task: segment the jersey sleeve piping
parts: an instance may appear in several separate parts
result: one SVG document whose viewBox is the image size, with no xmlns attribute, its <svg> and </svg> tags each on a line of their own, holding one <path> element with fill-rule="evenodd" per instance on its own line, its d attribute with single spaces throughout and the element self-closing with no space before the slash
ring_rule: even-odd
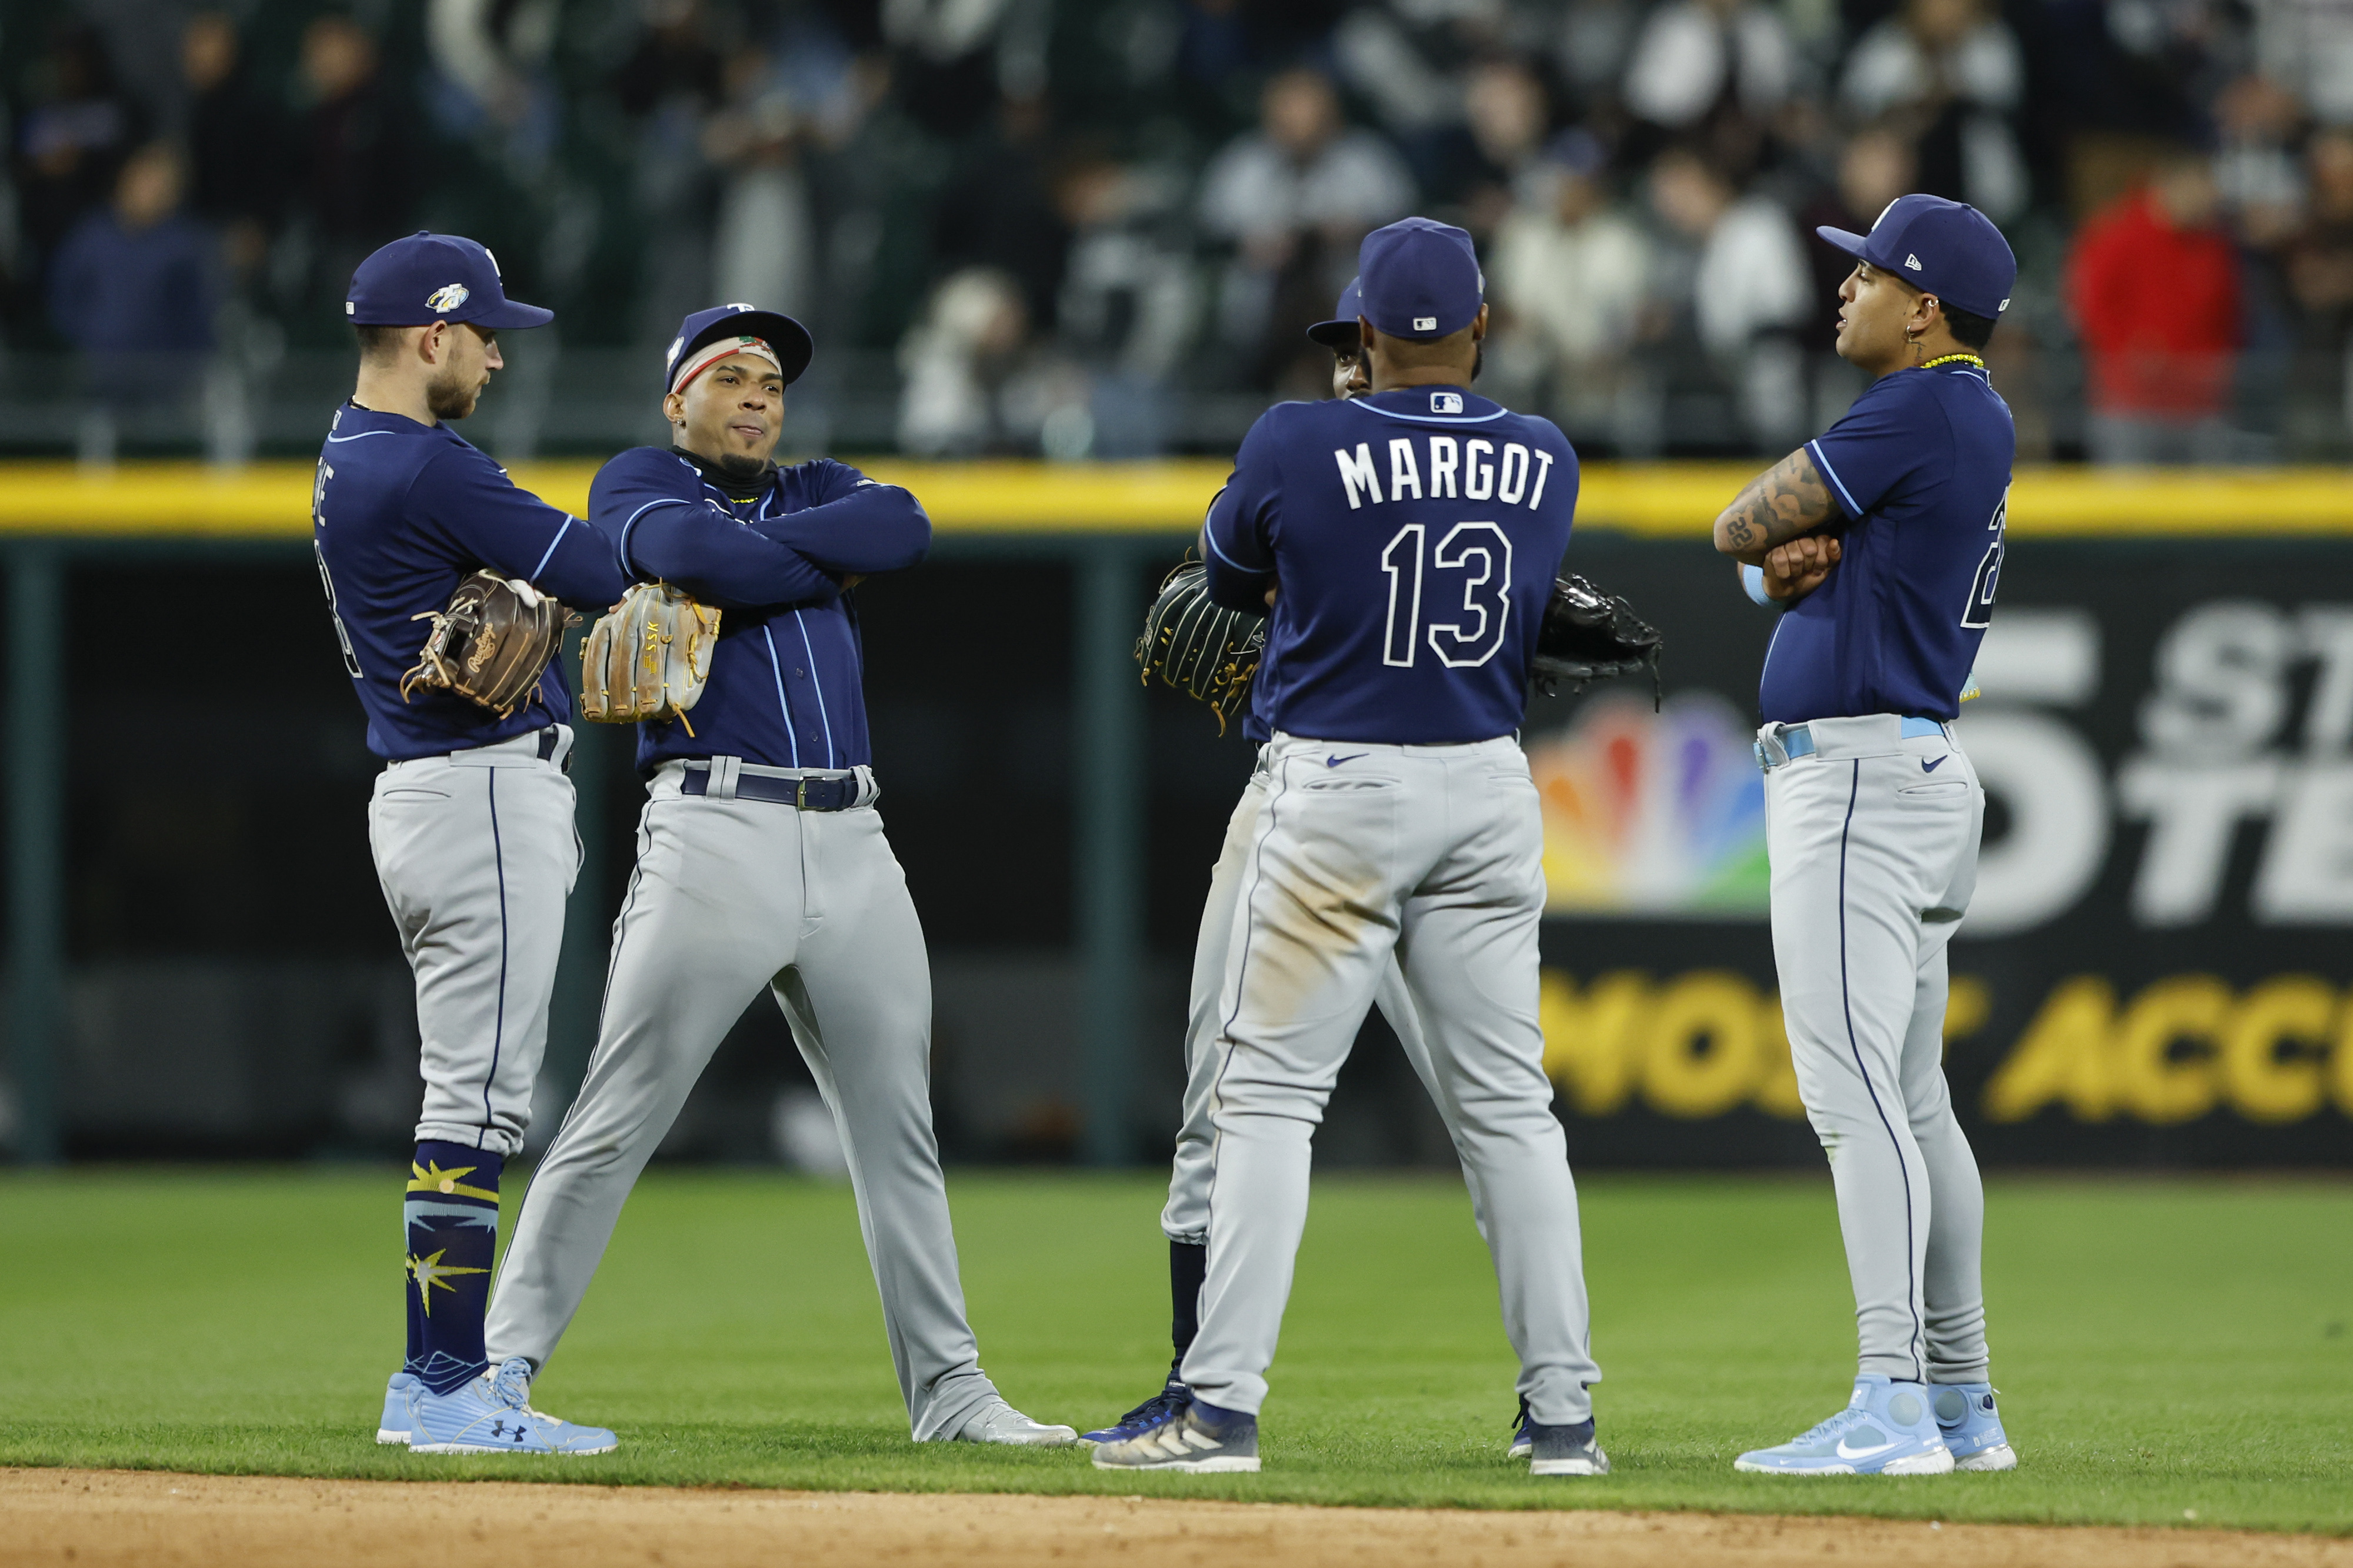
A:
<svg viewBox="0 0 2353 1568">
<path fill-rule="evenodd" d="M 1829 478 L 1838 492 L 1850 518 L 1859 521 L 1863 514 L 1863 510 L 1856 504 L 1850 492 L 1823 452 L 1818 438 L 1808 441 L 1806 448 L 1822 473 Z"/>
<path fill-rule="evenodd" d="M 535 584 L 553 558 L 557 548 L 570 528 L 577 521 L 566 513 L 545 551 L 531 574 L 530 580 Z"/>
<path fill-rule="evenodd" d="M 1203 537 L 1210 549 L 1221 562 L 1238 571 L 1256 574 L 1262 574 L 1272 570 L 1272 566 L 1255 566 L 1238 562 L 1219 546 L 1213 528 L 1205 526 L 1202 531 Z"/>
<path fill-rule="evenodd" d="M 638 570 L 630 556 L 628 546 L 630 531 L 646 512 L 662 506 L 684 506 L 694 504 L 681 498 L 659 498 L 641 506 L 624 522 L 618 537 L 618 555 L 625 573 L 635 574 Z"/>
</svg>

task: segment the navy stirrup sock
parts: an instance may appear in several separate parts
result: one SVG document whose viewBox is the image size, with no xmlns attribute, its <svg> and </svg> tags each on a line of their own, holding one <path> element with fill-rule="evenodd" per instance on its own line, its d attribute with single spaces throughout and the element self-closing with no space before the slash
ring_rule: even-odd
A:
<svg viewBox="0 0 2353 1568">
<path fill-rule="evenodd" d="M 453 1392 L 487 1369 L 483 1326 L 496 1247 L 501 1155 L 459 1144 L 422 1141 L 417 1147 L 404 1205 L 408 1340 L 405 1367 L 438 1395 Z"/>
<path fill-rule="evenodd" d="M 1181 1363 L 1198 1334 L 1199 1300 L 1206 1279 L 1207 1246 L 1171 1240 L 1169 1247 L 1172 1300 L 1172 1342 L 1176 1352 L 1170 1379 L 1176 1380 L 1176 1364 Z"/>
</svg>

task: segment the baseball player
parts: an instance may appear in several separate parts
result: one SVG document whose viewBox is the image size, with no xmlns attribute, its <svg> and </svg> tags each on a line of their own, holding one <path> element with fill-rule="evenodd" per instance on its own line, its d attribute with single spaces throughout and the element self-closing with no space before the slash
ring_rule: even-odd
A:
<svg viewBox="0 0 2353 1568">
<path fill-rule="evenodd" d="M 423 232 L 377 249 L 354 272 L 344 309 L 361 338 L 356 390 L 335 416 L 316 470 L 314 545 L 345 666 L 367 717 L 367 746 L 385 762 L 369 805 L 370 843 L 382 887 L 415 975 L 425 1093 L 406 1199 L 407 1351 L 391 1380 L 376 1436 L 423 1452 L 600 1452 L 616 1446 L 611 1432 L 564 1424 L 528 1409 L 516 1384 L 487 1376 L 483 1307 L 495 1250 L 501 1163 L 521 1148 L 543 1050 L 566 899 L 577 869 L 566 687 L 550 669 L 506 713 L 412 679 L 430 620 L 479 569 L 573 605 L 604 606 L 624 588 L 607 543 L 584 523 L 513 487 L 501 468 L 448 427 L 468 414 L 501 361 L 496 332 L 546 324 L 552 312 L 506 299 L 491 253 L 470 239 Z"/>
<path fill-rule="evenodd" d="M 1102 1469 L 1258 1470 L 1258 1423 L 1306 1207 L 1312 1130 L 1385 972 L 1400 966 L 1433 1083 L 1480 1205 L 1501 1285 L 1505 1330 L 1518 1355 L 1535 1474 L 1602 1474 L 1588 1389 L 1600 1376 L 1590 1356 L 1576 1197 L 1541 1061 L 1536 938 L 1545 897 L 1538 799 L 1517 742 L 1536 633 L 1569 532 L 1577 479 L 1576 457 L 1556 429 L 1469 393 L 1488 316 L 1469 235 L 1413 217 L 1368 236 L 1359 253 L 1360 326 L 1370 391 L 1364 397 L 1273 407 L 1251 429 L 1203 531 L 1211 592 L 1221 605 L 1257 609 L 1276 586 L 1263 670 L 1265 794 L 1240 854 L 1208 1071 L 1208 1256 L 1198 1331 L 1177 1372 L 1193 1398 L 1137 1435 L 1096 1448 Z"/>
<path fill-rule="evenodd" d="M 1264 699 L 1271 680 L 1254 680 L 1243 734 L 1261 746 L 1260 761 L 1231 817 L 1212 877 L 1197 940 L 1185 1043 L 1187 1082 L 1162 1229 L 1169 1240 L 1173 1358 L 1163 1387 L 1110 1426 L 1080 1435 L 1085 1444 L 1114 1443 L 1139 1436 L 1192 1400 L 1178 1370 L 1198 1330 L 1198 1300 L 1207 1268 L 1208 1206 L 1213 1136 L 1209 1114 L 1218 1057 L 1214 1047 L 1220 1016 L 1218 1006 L 1244 865 L 1267 795 L 1266 743 L 1272 738 Z M 1343 400 L 1370 392 L 1356 319 L 1361 308 L 1360 283 L 1353 279 L 1338 299 L 1334 318 L 1309 327 L 1307 337 L 1334 353 L 1333 396 Z M 1381 969 L 1373 1000 L 1393 1029 L 1410 1065 L 1453 1131 L 1402 969 L 1393 959 Z M 1520 1458 L 1527 1453 L 1525 1407 L 1519 1412 L 1512 1453 Z"/>
<path fill-rule="evenodd" d="M 1982 351 L 2010 298 L 2017 264 L 1995 225 L 1970 206 L 1914 194 L 1890 204 L 1866 237 L 1825 227 L 1820 237 L 1857 259 L 1841 291 L 1838 353 L 1876 378 L 1842 419 L 1752 482 L 1714 523 L 1716 549 L 1767 570 L 1757 588 L 1783 608 L 1761 678 L 1758 754 L 1766 777 L 1773 943 L 1797 1079 L 1811 1121 L 1829 1154 L 1857 1306 L 1861 1369 L 1847 1407 L 1788 1443 L 1741 1455 L 1736 1468 L 1771 1474 L 1930 1474 L 2015 1467 L 1989 1382 L 1980 1271 L 1983 1200 L 1973 1153 L 1954 1115 L 1940 1060 L 1949 944 L 1972 893 L 1984 807 L 1978 782 L 1951 728 L 1998 591 L 2015 440 L 2009 409 L 1989 383 Z"/>
<path fill-rule="evenodd" d="M 582 1089 L 530 1185 L 489 1320 L 490 1350 L 523 1379 L 543 1367 L 581 1303 L 631 1187 L 726 1032 L 763 988 L 782 1009 L 839 1131 L 914 1438 L 1057 1447 L 1075 1441 L 1071 1428 L 1035 1423 L 1008 1405 L 978 1366 L 929 1109 L 930 986 L 922 928 L 874 805 L 857 616 L 846 582 L 916 564 L 929 550 L 930 522 L 912 494 L 822 458 L 781 469 L 772 462 L 786 387 L 811 360 L 810 334 L 793 319 L 735 303 L 688 316 L 668 354 L 662 400 L 676 445 L 628 450 L 606 464 L 592 486 L 591 517 L 631 578 L 667 581 L 722 612 L 707 686 L 690 714 L 640 726 L 638 767 L 649 782 L 636 871 L 616 927 L 599 1039 Z"/>
</svg>

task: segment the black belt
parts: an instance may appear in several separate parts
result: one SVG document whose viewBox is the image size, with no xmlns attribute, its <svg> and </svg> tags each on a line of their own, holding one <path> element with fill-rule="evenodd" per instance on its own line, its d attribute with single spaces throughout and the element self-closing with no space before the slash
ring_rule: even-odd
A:
<svg viewBox="0 0 2353 1568">
<path fill-rule="evenodd" d="M 538 759 L 543 761 L 553 760 L 561 742 L 561 732 L 557 727 L 551 725 L 541 730 L 538 733 Z M 567 752 L 562 765 L 562 771 L 568 773 L 571 757 Z"/>
<path fill-rule="evenodd" d="M 856 774 L 845 777 L 776 777 L 741 772 L 735 783 L 735 798 L 789 805 L 804 811 L 834 812 L 849 809 L 857 804 L 862 784 Z M 708 794 L 710 776 L 709 769 L 690 765 L 681 784 L 683 795 L 703 796 Z"/>
</svg>

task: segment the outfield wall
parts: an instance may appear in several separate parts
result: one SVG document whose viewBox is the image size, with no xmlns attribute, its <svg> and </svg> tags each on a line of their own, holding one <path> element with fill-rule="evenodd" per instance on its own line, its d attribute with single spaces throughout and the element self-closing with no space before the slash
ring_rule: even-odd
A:
<svg viewBox="0 0 2353 1568">
<path fill-rule="evenodd" d="M 1993 797 L 1979 896 L 1955 949 L 1949 1067 L 1972 1139 L 1997 1163 L 2353 1163 L 2353 490 L 2336 471 L 2125 476 L 2073 470 L 2021 476 L 1997 623 L 1960 731 Z M 104 474 L 33 464 L 0 469 L 0 544 L 11 569 L 7 1036 L 0 1132 L 32 1154 L 358 1152 L 396 1145 L 413 1090 L 414 1024 L 358 826 L 371 771 L 308 560 L 310 467 L 128 467 Z M 1136 683 L 1125 652 L 1143 603 L 1224 475 L 1218 466 L 875 465 L 926 500 L 940 545 L 923 571 L 861 589 L 883 809 L 930 930 L 939 984 L 938 1080 L 943 1139 L 960 1158 L 1151 1159 L 1170 1134 L 1185 960 L 1203 881 L 1250 754 L 1190 703 Z M 1764 911 L 1760 785 L 1746 750 L 1756 671 L 1771 628 L 1702 539 L 1743 470 L 1677 466 L 1588 471 L 1571 563 L 1630 595 L 1669 633 L 1664 710 L 1628 686 L 1533 703 L 1526 739 L 1547 811 L 1546 1051 L 1582 1162 L 1667 1165 L 1817 1161 L 1781 1042 Z M 577 773 L 591 862 L 574 903 L 544 1111 L 557 1112 L 587 1048 L 605 931 L 626 873 L 637 795 L 621 734 L 590 728 Z M 754 1007 L 689 1111 L 671 1153 L 747 1159 L 776 1148 L 804 1079 L 776 1023 Z M 1444 1138 L 1375 1023 L 1335 1102 L 1323 1146 L 1353 1163 L 1443 1159 Z M 516 470 L 558 504 L 582 506 L 590 468 L 570 464 Z"/>
</svg>

